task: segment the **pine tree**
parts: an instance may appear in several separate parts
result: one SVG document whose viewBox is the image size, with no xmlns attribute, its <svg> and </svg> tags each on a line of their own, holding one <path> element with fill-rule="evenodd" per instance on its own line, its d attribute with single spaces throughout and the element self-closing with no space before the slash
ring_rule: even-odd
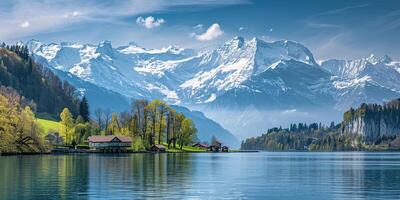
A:
<svg viewBox="0 0 400 200">
<path fill-rule="evenodd" d="M 86 98 L 87 97 L 83 97 L 80 103 L 79 108 L 79 115 L 83 118 L 85 122 L 88 122 L 90 120 L 89 113 L 89 107 L 88 102 Z"/>
</svg>

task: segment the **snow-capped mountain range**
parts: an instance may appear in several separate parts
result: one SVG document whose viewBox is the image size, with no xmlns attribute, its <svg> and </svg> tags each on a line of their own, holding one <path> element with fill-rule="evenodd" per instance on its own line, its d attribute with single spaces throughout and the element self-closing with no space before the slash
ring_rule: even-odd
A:
<svg viewBox="0 0 400 200">
<path fill-rule="evenodd" d="M 197 106 L 201 105 L 223 107 L 241 108 L 249 105 L 259 107 L 286 109 L 313 106 L 334 107 L 341 110 L 352 106 L 356 106 L 361 102 L 379 102 L 400 96 L 400 63 L 394 61 L 387 56 L 379 58 L 372 55 L 367 58 L 356 60 L 328 60 L 317 63 L 310 50 L 301 44 L 289 41 L 266 42 L 256 38 L 247 41 L 240 37 L 236 37 L 215 49 L 199 52 L 172 46 L 160 49 L 145 49 L 132 42 L 125 46 L 114 48 L 108 40 L 97 45 L 72 43 L 65 42 L 58 44 L 46 44 L 33 40 L 26 43 L 37 61 L 53 70 L 65 73 L 73 78 L 131 98 L 159 98 L 174 104 L 189 106 Z M 85 91 L 85 86 L 81 84 L 77 87 Z"/>
</svg>

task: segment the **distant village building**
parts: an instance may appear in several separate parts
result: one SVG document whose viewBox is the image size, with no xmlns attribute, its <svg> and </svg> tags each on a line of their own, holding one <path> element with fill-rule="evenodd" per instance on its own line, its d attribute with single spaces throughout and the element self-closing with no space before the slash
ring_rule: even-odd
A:
<svg viewBox="0 0 400 200">
<path fill-rule="evenodd" d="M 152 146 L 150 150 L 154 152 L 165 152 L 166 151 L 166 147 L 164 145 L 158 144 L 156 144 Z"/>
<path fill-rule="evenodd" d="M 132 140 L 130 137 L 126 136 L 89 136 L 88 138 L 90 150 L 110 151 L 113 152 L 126 151 L 132 144 Z"/>
<path fill-rule="evenodd" d="M 226 146 L 222 146 L 221 151 L 224 152 L 229 152 L 229 148 Z"/>
<path fill-rule="evenodd" d="M 193 143 L 192 147 L 196 147 L 202 149 L 208 149 L 209 147 L 209 145 L 202 143 L 198 142 L 194 144 Z"/>
<path fill-rule="evenodd" d="M 50 144 L 55 145 L 62 145 L 64 142 L 63 138 L 59 135 L 60 134 L 56 132 L 54 133 L 49 133 L 49 134 L 45 136 L 45 140 L 49 141 Z"/>
<path fill-rule="evenodd" d="M 217 141 L 214 141 L 212 145 L 209 146 L 209 150 L 213 152 L 220 152 L 222 147 L 222 143 L 216 140 Z"/>
</svg>

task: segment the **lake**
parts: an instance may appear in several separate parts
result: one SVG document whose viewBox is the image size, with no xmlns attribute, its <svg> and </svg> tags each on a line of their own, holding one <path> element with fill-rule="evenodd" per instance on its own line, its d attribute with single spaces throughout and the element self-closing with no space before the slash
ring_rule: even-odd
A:
<svg viewBox="0 0 400 200">
<path fill-rule="evenodd" d="M 43 155 L 21 156 L 6 156 L 0 157 L 0 200 L 17 199 L 133 199 L 191 199 L 400 199 L 400 153 L 343 152 L 325 153 L 295 152 L 260 152 L 258 153 L 221 153 L 173 154 L 132 154 L 110 155 L 93 154 L 79 155 Z"/>
</svg>

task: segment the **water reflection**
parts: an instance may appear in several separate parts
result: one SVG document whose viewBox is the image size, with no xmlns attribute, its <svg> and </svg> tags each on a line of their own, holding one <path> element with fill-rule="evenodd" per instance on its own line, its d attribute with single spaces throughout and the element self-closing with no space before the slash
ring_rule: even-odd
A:
<svg viewBox="0 0 400 200">
<path fill-rule="evenodd" d="M 123 199 L 145 199 L 149 198 L 180 199 L 300 199 L 365 199 L 400 199 L 400 153 L 370 153 L 354 152 L 332 153 L 269 153 L 260 153 L 214 154 L 135 154 L 113 155 L 68 155 L 20 156 L 0 157 L 0 199 Z"/>
</svg>

